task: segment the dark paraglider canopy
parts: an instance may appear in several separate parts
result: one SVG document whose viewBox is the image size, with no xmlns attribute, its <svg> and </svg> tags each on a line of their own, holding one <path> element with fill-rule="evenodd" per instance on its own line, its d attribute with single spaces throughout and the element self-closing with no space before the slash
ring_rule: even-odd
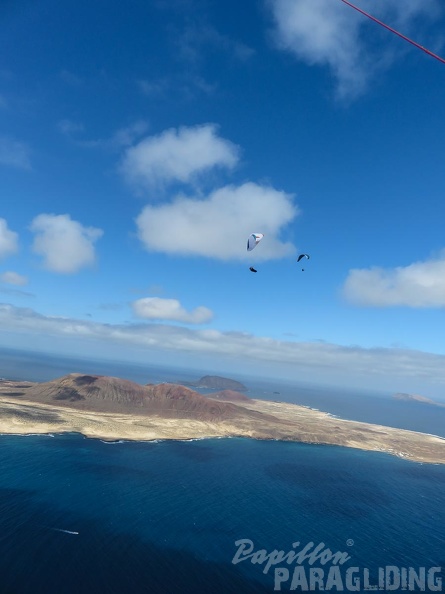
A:
<svg viewBox="0 0 445 594">
<path fill-rule="evenodd" d="M 307 254 L 303 253 L 298 256 L 297 262 L 299 262 L 304 258 L 308 259 L 309 261 L 310 257 L 309 254 Z M 302 271 L 304 271 L 304 268 L 302 268 Z"/>
<path fill-rule="evenodd" d="M 255 268 L 251 267 L 248 269 L 252 272 L 256 273 L 257 271 Z"/>
</svg>

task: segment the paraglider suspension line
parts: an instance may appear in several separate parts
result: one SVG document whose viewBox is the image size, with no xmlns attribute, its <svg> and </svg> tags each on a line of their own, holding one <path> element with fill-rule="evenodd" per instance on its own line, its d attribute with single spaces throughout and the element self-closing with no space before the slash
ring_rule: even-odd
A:
<svg viewBox="0 0 445 594">
<path fill-rule="evenodd" d="M 444 64 L 445 64 L 445 59 L 439 56 L 396 30 L 389 26 L 384 23 L 375 17 L 356 6 L 347 0 L 341 0 L 341 1 L 362 14 L 380 25 L 403 39 L 429 55 L 433 57 Z"/>
</svg>

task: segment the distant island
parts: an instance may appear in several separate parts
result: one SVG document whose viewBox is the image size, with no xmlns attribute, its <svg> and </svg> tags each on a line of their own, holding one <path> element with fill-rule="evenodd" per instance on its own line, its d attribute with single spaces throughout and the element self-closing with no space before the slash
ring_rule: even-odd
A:
<svg viewBox="0 0 445 594">
<path fill-rule="evenodd" d="M 198 381 L 194 382 L 187 381 L 181 382 L 181 385 L 190 386 L 199 388 L 203 388 L 220 390 L 224 390 L 241 391 L 239 392 L 247 391 L 248 388 L 240 382 L 235 380 L 223 377 L 211 375 L 202 376 Z"/>
<path fill-rule="evenodd" d="M 350 447 L 363 450 L 384 452 L 414 461 L 445 464 L 445 439 L 417 432 L 339 419 L 329 414 L 303 406 L 281 402 L 254 399 L 235 391 L 225 390 L 207 397 L 183 385 L 165 383 L 141 385 L 131 381 L 107 376 L 74 373 L 43 383 L 6 380 L 0 380 L 0 434 L 51 434 L 69 432 L 77 432 L 89 437 L 107 440 L 134 440 L 141 441 L 164 440 L 183 440 L 220 437 L 246 437 L 264 440 L 277 440 Z"/>
<path fill-rule="evenodd" d="M 445 403 L 441 403 L 420 395 L 411 394 L 407 393 L 397 393 L 392 397 L 398 400 L 408 401 L 413 402 L 417 402 L 441 407 L 445 407 Z"/>
</svg>

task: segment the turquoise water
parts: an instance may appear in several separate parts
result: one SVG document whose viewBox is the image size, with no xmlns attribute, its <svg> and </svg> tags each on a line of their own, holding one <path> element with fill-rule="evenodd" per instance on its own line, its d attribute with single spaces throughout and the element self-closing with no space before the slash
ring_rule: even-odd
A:
<svg viewBox="0 0 445 594">
<path fill-rule="evenodd" d="M 180 592 L 194 594 L 218 592 L 236 594 L 274 591 L 274 568 L 264 575 L 263 566 L 247 560 L 233 565 L 237 539 L 251 539 L 256 549 L 289 551 L 295 541 L 317 545 L 322 542 L 333 551 L 346 552 L 350 557 L 342 571 L 349 566 L 368 567 L 372 576 L 379 566 L 428 567 L 445 565 L 443 530 L 445 523 L 445 467 L 408 462 L 384 454 L 363 452 L 344 448 L 239 439 L 229 439 L 177 442 L 108 444 L 76 435 L 56 436 L 0 436 L 0 593 L 93 593 L 146 592 L 164 594 Z M 282 591 L 290 591 L 290 581 L 282 584 Z"/>
</svg>

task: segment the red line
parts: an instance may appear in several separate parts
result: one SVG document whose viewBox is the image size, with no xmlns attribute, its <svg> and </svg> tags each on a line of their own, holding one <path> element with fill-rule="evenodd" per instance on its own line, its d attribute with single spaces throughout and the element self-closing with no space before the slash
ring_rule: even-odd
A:
<svg viewBox="0 0 445 594">
<path fill-rule="evenodd" d="M 441 57 L 409 38 L 397 31 L 363 10 L 353 4 L 347 0 L 340 0 L 346 4 L 372 20 L 403 39 L 407 41 L 419 49 L 443 63 L 445 64 L 445 59 Z"/>
</svg>

